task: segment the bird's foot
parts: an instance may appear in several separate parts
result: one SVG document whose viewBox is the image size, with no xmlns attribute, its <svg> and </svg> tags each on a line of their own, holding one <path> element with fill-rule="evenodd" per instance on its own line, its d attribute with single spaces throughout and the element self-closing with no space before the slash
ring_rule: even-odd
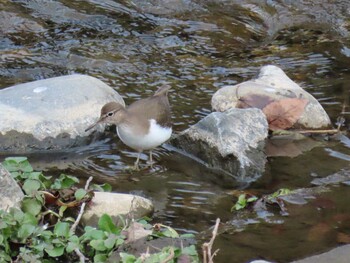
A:
<svg viewBox="0 0 350 263">
<path fill-rule="evenodd" d="M 147 161 L 147 167 L 152 168 L 153 168 L 153 166 L 156 162 L 152 160 L 148 160 L 150 161 Z"/>
<path fill-rule="evenodd" d="M 134 166 L 133 167 L 134 170 L 136 171 L 140 171 L 140 168 L 138 162 L 135 162 Z"/>
<path fill-rule="evenodd" d="M 140 168 L 138 164 L 134 164 L 133 166 L 129 166 L 129 165 L 124 168 L 123 170 L 127 172 L 136 172 L 140 171 Z"/>
</svg>

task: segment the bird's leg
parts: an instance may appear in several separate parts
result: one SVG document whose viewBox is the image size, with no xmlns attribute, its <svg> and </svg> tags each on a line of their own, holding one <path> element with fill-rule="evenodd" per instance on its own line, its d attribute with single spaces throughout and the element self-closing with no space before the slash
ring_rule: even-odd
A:
<svg viewBox="0 0 350 263">
<path fill-rule="evenodd" d="M 149 164 L 152 169 L 153 167 L 153 161 L 152 154 L 152 150 L 150 150 L 149 153 Z"/>
<path fill-rule="evenodd" d="M 138 154 L 136 162 L 134 164 L 134 168 L 133 166 L 134 170 L 139 171 L 140 169 L 139 170 L 139 165 L 138 165 L 141 153 L 142 152 L 138 152 Z"/>
</svg>

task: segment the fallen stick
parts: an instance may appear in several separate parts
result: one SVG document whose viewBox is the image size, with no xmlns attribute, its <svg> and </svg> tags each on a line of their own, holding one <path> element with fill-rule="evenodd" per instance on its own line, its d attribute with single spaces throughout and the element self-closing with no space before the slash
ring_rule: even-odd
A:
<svg viewBox="0 0 350 263">
<path fill-rule="evenodd" d="M 214 227 L 210 241 L 205 243 L 202 245 L 203 257 L 203 263 L 214 263 L 213 260 L 213 259 L 216 255 L 218 253 L 219 249 L 215 250 L 213 254 L 212 251 L 212 247 L 215 239 L 217 235 L 219 225 L 220 221 L 220 218 L 216 218 L 216 223 Z"/>
<path fill-rule="evenodd" d="M 339 130 L 337 129 L 330 129 L 326 130 L 297 130 L 295 131 L 302 134 L 306 133 L 315 134 L 335 134 L 339 132 Z"/>
<path fill-rule="evenodd" d="M 76 228 L 78 225 L 81 219 L 85 209 L 86 203 L 87 202 L 83 202 L 80 208 L 80 210 L 78 215 L 74 223 L 70 229 L 73 235 L 75 232 Z M 78 255 L 80 263 L 85 263 L 85 257 L 82 253 L 79 248 L 75 248 L 77 249 L 74 249 L 75 253 Z M 85 189 L 87 192 L 90 183 L 94 177 L 90 176 L 85 185 Z"/>
</svg>

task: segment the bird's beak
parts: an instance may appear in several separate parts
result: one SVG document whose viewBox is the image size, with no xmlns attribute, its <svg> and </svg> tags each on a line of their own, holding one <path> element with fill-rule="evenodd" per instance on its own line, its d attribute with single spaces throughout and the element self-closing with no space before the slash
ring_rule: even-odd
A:
<svg viewBox="0 0 350 263">
<path fill-rule="evenodd" d="M 100 117 L 98 121 L 91 125 L 86 129 L 85 128 L 85 132 L 89 131 L 90 130 L 99 124 L 103 122 L 103 118 Z"/>
</svg>

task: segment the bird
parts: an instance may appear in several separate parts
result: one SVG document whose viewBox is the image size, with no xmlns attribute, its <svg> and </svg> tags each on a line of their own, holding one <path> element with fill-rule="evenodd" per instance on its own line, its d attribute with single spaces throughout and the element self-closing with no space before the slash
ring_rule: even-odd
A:
<svg viewBox="0 0 350 263">
<path fill-rule="evenodd" d="M 149 159 L 151 167 L 153 163 L 152 154 L 152 150 L 165 142 L 171 137 L 172 131 L 171 110 L 168 98 L 168 92 L 171 87 L 170 85 L 162 85 L 154 94 L 153 96 L 136 101 L 126 107 L 119 103 L 114 101 L 104 105 L 101 110 L 99 119 L 85 130 L 85 133 L 96 126 L 96 125 L 105 123 L 110 124 L 115 124 L 118 136 L 124 144 L 138 152 L 137 158 L 132 169 L 139 170 L 139 161 L 141 153 L 145 150 L 149 150 Z"/>
</svg>

